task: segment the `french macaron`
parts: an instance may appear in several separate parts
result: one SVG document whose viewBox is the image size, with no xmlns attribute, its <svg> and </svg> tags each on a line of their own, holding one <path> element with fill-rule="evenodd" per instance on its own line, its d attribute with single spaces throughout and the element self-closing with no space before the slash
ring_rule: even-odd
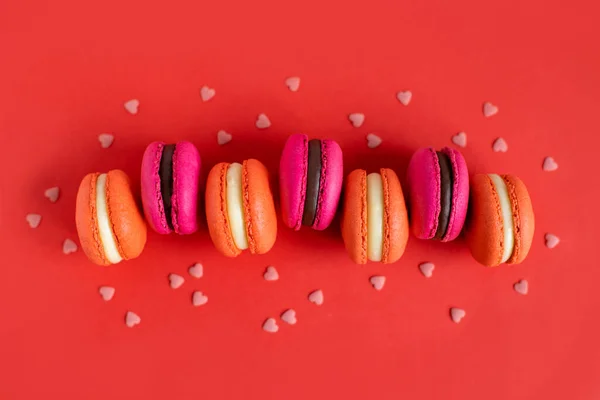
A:
<svg viewBox="0 0 600 400">
<path fill-rule="evenodd" d="M 468 207 L 469 193 L 469 178 L 466 162 L 459 151 L 446 147 L 438 151 L 430 147 L 420 149 L 415 152 L 410 160 L 407 173 L 408 207 L 410 215 L 410 224 L 412 233 L 419 239 L 434 239 L 444 241 L 451 241 L 458 237 L 464 225 Z"/>
<path fill-rule="evenodd" d="M 214 166 L 209 173 L 206 184 L 205 205 L 209 233 L 216 248 L 223 254 L 230 257 L 236 257 L 244 250 L 248 249 L 251 254 L 262 254 L 268 252 L 274 245 L 277 233 L 277 220 L 267 169 L 259 160 L 249 159 L 239 163 L 220 163 Z"/>
<path fill-rule="evenodd" d="M 512 175 L 478 174 L 472 178 L 469 210 L 465 230 L 466 241 L 475 260 L 486 266 L 497 266 L 502 263 L 515 264 L 521 263 L 527 256 L 532 244 L 535 226 L 535 219 L 531 200 L 525 185 L 518 177 Z"/>
<path fill-rule="evenodd" d="M 147 146 L 143 156 L 141 171 L 141 186 L 142 202 L 145 216 L 152 229 L 160 234 L 168 234 L 174 231 L 178 234 L 192 234 L 198 229 L 197 214 L 199 181 L 201 162 L 198 150 L 191 142 L 182 141 L 175 144 L 166 144 L 162 142 L 154 142 Z"/>
<path fill-rule="evenodd" d="M 141 253 L 146 242 L 147 230 L 146 225 L 132 193 L 128 176 L 122 170 L 112 170 L 107 173 L 90 173 L 84 177 L 79 187 L 76 202 L 76 226 L 82 249 L 88 258 L 94 263 L 105 266 L 138 257 Z"/>
<path fill-rule="evenodd" d="M 279 176 L 281 211 L 285 225 L 296 230 L 300 229 L 302 225 L 311 227 L 317 230 L 324 230 L 330 225 L 337 211 L 343 180 L 343 158 L 340 146 L 333 140 L 308 139 L 308 135 L 300 134 L 294 134 L 289 137 L 284 147 L 280 162 Z"/>
<path fill-rule="evenodd" d="M 398 260 L 404 253 L 409 234 L 407 212 L 400 182 L 395 172 L 391 169 L 383 168 L 377 173 L 371 173 L 367 175 L 366 171 L 358 169 L 351 172 L 346 179 L 341 227 L 343 239 L 347 250 L 352 260 L 358 264 L 365 264 L 367 260 L 385 263 L 392 263 Z"/>
</svg>

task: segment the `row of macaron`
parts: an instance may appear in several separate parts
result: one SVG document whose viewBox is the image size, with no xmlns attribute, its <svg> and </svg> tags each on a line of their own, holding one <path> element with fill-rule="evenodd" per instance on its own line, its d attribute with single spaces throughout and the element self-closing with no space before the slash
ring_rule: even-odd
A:
<svg viewBox="0 0 600 400">
<path fill-rule="evenodd" d="M 467 165 L 461 153 L 455 149 L 421 148 L 413 154 L 408 167 L 406 185 L 406 201 L 398 175 L 391 169 L 385 168 L 369 173 L 361 169 L 354 170 L 344 178 L 342 149 L 334 140 L 310 139 L 301 133 L 288 137 L 280 159 L 279 184 L 282 219 L 287 227 L 298 231 L 303 226 L 322 231 L 330 226 L 342 201 L 341 231 L 346 250 L 355 263 L 364 264 L 370 262 L 395 263 L 403 254 L 411 231 L 416 238 L 446 241 L 455 240 L 464 229 L 466 241 L 474 258 L 483 265 L 517 264 L 525 259 L 531 247 L 534 231 L 534 214 L 527 188 L 519 178 L 513 175 L 479 174 L 469 177 Z M 146 241 L 146 223 L 159 234 L 191 234 L 198 230 L 198 205 L 201 162 L 198 150 L 191 142 L 174 143 L 153 142 L 145 149 L 141 171 L 141 193 L 144 218 L 139 210 L 127 175 L 121 170 L 87 174 L 80 184 L 76 206 L 76 225 L 82 248 L 89 259 L 98 265 L 109 265 L 140 256 Z M 264 254 L 273 247 L 277 234 L 277 218 L 267 169 L 259 160 L 249 159 L 239 163 L 220 163 L 212 167 L 207 179 L 205 195 L 205 210 L 210 236 L 217 250 L 226 256 L 235 257 L 245 250 L 253 254 Z"/>
</svg>

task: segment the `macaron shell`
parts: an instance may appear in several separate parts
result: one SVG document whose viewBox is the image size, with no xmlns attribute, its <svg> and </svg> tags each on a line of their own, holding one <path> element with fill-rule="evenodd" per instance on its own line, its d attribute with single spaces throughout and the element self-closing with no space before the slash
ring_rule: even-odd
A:
<svg viewBox="0 0 600 400">
<path fill-rule="evenodd" d="M 459 151 L 451 148 L 445 147 L 441 151 L 449 156 L 452 167 L 453 179 L 452 204 L 448 226 L 445 236 L 442 239 L 442 241 L 450 241 L 456 239 L 462 230 L 465 221 L 468 208 L 469 194 L 469 179 L 467 165 L 465 159 Z"/>
<path fill-rule="evenodd" d="M 227 214 L 226 193 L 226 178 L 228 163 L 219 163 L 212 168 L 207 179 L 205 197 L 205 207 L 209 233 L 214 244 L 218 251 L 229 257 L 235 257 L 242 252 L 235 246 L 229 225 Z"/>
<path fill-rule="evenodd" d="M 408 219 L 404 198 L 400 182 L 395 172 L 391 169 L 383 168 L 380 171 L 383 183 L 384 201 L 384 221 L 385 227 L 384 234 L 382 263 L 392 263 L 398 260 L 403 254 L 405 250 L 409 236 Z"/>
<path fill-rule="evenodd" d="M 318 201 L 316 217 L 312 227 L 317 230 L 324 230 L 330 225 L 334 218 L 337 211 L 342 187 L 343 177 L 343 160 L 342 151 L 339 145 L 334 140 L 322 140 L 321 150 L 322 158 L 322 165 L 320 183 L 320 192 Z"/>
<path fill-rule="evenodd" d="M 430 239 L 434 238 L 437 228 L 440 211 L 440 169 L 436 152 L 433 148 L 421 148 L 414 153 L 410 161 L 407 172 L 407 181 L 409 196 L 409 206 L 411 219 L 410 224 L 411 230 L 416 237 L 422 239 Z"/>
<path fill-rule="evenodd" d="M 163 142 L 153 142 L 147 146 L 142 159 L 141 176 L 141 194 L 144 214 L 151 228 L 160 234 L 167 234 L 172 231 L 168 226 L 161 192 L 161 188 L 159 172 L 162 153 L 165 143 Z"/>
<path fill-rule="evenodd" d="M 110 264 L 104 254 L 102 243 L 99 235 L 95 202 L 96 202 L 96 184 L 99 173 L 90 173 L 85 176 L 80 184 L 77 195 L 76 202 L 76 226 L 81 247 L 88 258 L 96 264 L 105 266 Z"/>
<path fill-rule="evenodd" d="M 252 254 L 262 254 L 267 252 L 271 249 L 275 242 L 277 233 L 277 220 L 274 203 L 269 184 L 268 172 L 266 168 L 260 161 L 254 159 L 250 159 L 243 162 L 242 180 L 244 195 L 244 209 L 249 249 Z"/>
<path fill-rule="evenodd" d="M 525 185 L 518 177 L 511 175 L 503 175 L 502 177 L 507 187 L 511 201 L 513 217 L 513 223 L 515 236 L 513 253 L 506 263 L 511 264 L 517 264 L 522 262 L 526 257 L 532 245 L 535 227 L 535 219 L 531 200 Z"/>
<path fill-rule="evenodd" d="M 347 176 L 345 186 L 341 226 L 342 235 L 345 247 L 351 258 L 356 264 L 366 264 L 367 260 L 367 175 L 365 170 L 358 169 L 353 171 Z"/>
<path fill-rule="evenodd" d="M 284 147 L 280 161 L 279 179 L 281 208 L 282 215 L 285 225 L 296 230 L 301 228 L 306 193 L 307 179 L 308 157 L 308 139 L 307 135 L 301 134 L 294 134 L 289 137 Z"/>
<path fill-rule="evenodd" d="M 199 182 L 199 177 L 201 165 L 200 155 L 196 147 L 192 143 L 185 141 L 177 143 L 173 157 L 173 184 L 172 207 L 172 222 L 175 232 L 179 234 L 189 234 L 193 233 L 198 229 L 197 216 L 197 205 Z"/>
</svg>

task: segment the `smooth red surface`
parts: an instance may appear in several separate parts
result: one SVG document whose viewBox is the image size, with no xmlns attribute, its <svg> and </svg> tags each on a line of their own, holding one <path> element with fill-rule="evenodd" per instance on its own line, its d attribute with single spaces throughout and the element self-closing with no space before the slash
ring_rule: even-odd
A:
<svg viewBox="0 0 600 400">
<path fill-rule="evenodd" d="M 7 0 L 0 2 L 0 134 L 2 138 L 0 312 L 0 399 L 266 399 L 594 399 L 600 397 L 600 269 L 598 263 L 598 169 L 600 73 L 598 7 L 594 1 L 447 0 L 295 1 L 41 1 Z M 337 220 L 332 230 L 293 232 L 281 224 L 274 250 L 263 256 L 221 257 L 212 246 L 204 222 L 199 233 L 187 237 L 150 235 L 142 257 L 114 267 L 102 268 L 88 262 L 81 251 L 65 257 L 60 250 L 65 237 L 75 238 L 74 205 L 78 183 L 87 172 L 124 169 L 138 186 L 143 148 L 153 140 L 191 140 L 201 150 L 204 180 L 212 164 L 258 158 L 274 173 L 287 135 L 296 132 L 338 140 L 345 153 L 345 169 L 391 167 L 403 178 L 409 157 L 418 146 L 448 146 L 451 136 L 462 129 L 468 134 L 468 147 L 463 151 L 471 172 L 515 173 L 528 184 L 536 213 L 536 234 L 529 258 L 521 265 L 487 269 L 473 262 L 463 241 L 443 243 L 410 239 L 404 257 L 394 265 L 353 266 L 344 250 Z M 298 323 L 271 335 L 261 330 L 262 321 L 290 307 L 297 309 Z M 190 303 L 193 290 L 201 290 L 210 298 L 207 305 L 194 309 Z M 423 278 L 416 265 L 423 260 L 437 264 L 432 279 Z M 101 284 L 117 287 L 113 300 L 104 304 L 97 292 Z M 131 330 L 123 323 L 126 310 L 138 312 L 143 322 Z M 104 131 L 116 135 L 113 147 L 101 150 L 96 136 Z M 364 136 L 373 131 L 385 140 L 377 150 L 367 149 Z M 326 299 L 320 308 L 307 301 L 308 292 L 321 287 Z M 197 281 L 185 269 L 197 260 L 205 265 L 205 276 Z M 346 119 L 349 112 L 365 112 L 366 123 L 357 130 Z M 367 279 L 376 273 L 388 276 L 384 290 L 376 292 Z M 23 219 L 28 212 L 41 212 L 44 220 L 35 231 Z M 263 269 L 272 263 L 281 274 L 278 282 L 263 281 Z M 56 185 L 63 191 L 57 204 L 43 198 L 44 189 Z M 458 326 L 450 321 L 450 306 L 462 307 L 468 313 Z M 254 128 L 255 117 L 264 111 L 273 125 L 263 132 Z M 499 113 L 488 120 L 481 115 L 484 100 L 499 105 Z M 395 99 L 396 91 L 412 89 L 413 102 L 406 108 Z M 544 247 L 544 232 L 556 233 L 562 241 L 553 251 Z M 187 278 L 181 289 L 170 289 L 167 277 L 173 271 Z M 491 143 L 501 135 L 510 147 L 506 154 L 492 153 Z M 552 174 L 541 171 L 542 159 L 549 154 L 560 166 Z M 517 295 L 511 285 L 523 277 L 529 280 L 529 295 Z M 199 99 L 200 86 L 215 87 L 217 96 L 205 104 Z M 292 94 L 284 84 L 286 76 L 301 76 L 300 91 Z M 215 143 L 218 129 L 233 133 L 233 141 L 222 148 Z M 140 100 L 139 115 L 128 115 L 122 104 L 133 97 Z"/>
</svg>

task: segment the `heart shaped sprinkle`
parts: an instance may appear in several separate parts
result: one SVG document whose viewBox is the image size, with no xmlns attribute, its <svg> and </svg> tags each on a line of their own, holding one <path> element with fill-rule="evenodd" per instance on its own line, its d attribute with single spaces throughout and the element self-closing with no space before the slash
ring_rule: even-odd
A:
<svg viewBox="0 0 600 400">
<path fill-rule="evenodd" d="M 54 203 L 58 200 L 60 192 L 60 189 L 57 187 L 53 187 L 45 190 L 44 195 L 44 196 L 50 200 L 50 202 Z"/>
<path fill-rule="evenodd" d="M 508 149 L 508 147 L 506 142 L 502 137 L 498 138 L 493 142 L 492 148 L 494 152 L 506 152 Z"/>
<path fill-rule="evenodd" d="M 139 100 L 135 99 L 133 99 L 124 103 L 124 107 L 126 111 L 135 116 L 138 112 L 139 104 L 140 104 Z"/>
<path fill-rule="evenodd" d="M 113 297 L 115 293 L 115 288 L 113 287 L 107 286 L 103 286 L 99 288 L 99 293 L 103 300 L 106 301 L 110 301 Z"/>
<path fill-rule="evenodd" d="M 272 266 L 268 266 L 265 270 L 263 277 L 266 281 L 276 281 L 280 278 L 279 277 L 277 270 Z"/>
<path fill-rule="evenodd" d="M 493 104 L 489 102 L 485 102 L 483 106 L 483 115 L 486 117 L 490 117 L 498 113 L 499 110 L 498 107 Z"/>
<path fill-rule="evenodd" d="M 291 325 L 295 325 L 297 321 L 296 316 L 296 311 L 292 309 L 288 309 L 281 314 L 281 320 Z"/>
<path fill-rule="evenodd" d="M 558 169 L 558 165 L 552 157 L 545 157 L 542 165 L 543 171 L 548 171 L 546 172 L 554 171 Z"/>
<path fill-rule="evenodd" d="M 269 318 L 264 322 L 262 327 L 264 331 L 268 332 L 273 333 L 277 332 L 279 328 L 274 318 Z"/>
<path fill-rule="evenodd" d="M 195 263 L 195 264 L 188 268 L 188 271 L 191 276 L 195 278 L 201 278 L 203 275 L 203 265 L 200 263 Z"/>
<path fill-rule="evenodd" d="M 557 246 L 560 242 L 560 239 L 555 235 L 550 233 L 546 233 L 544 237 L 545 237 L 545 244 L 547 248 L 552 249 Z"/>
<path fill-rule="evenodd" d="M 518 293 L 522 295 L 527 295 L 528 291 L 528 281 L 524 279 L 523 279 L 518 282 L 514 284 L 514 290 Z"/>
<path fill-rule="evenodd" d="M 450 314 L 452 321 L 458 324 L 465 316 L 466 314 L 465 310 L 458 308 L 452 307 L 450 310 Z"/>
<path fill-rule="evenodd" d="M 129 310 L 126 314 L 125 321 L 126 325 L 130 328 L 131 328 L 137 325 L 141 322 L 141 318 L 135 313 Z"/>
<path fill-rule="evenodd" d="M 269 119 L 265 114 L 261 113 L 257 118 L 256 122 L 255 124 L 258 129 L 265 129 L 270 127 L 271 125 L 271 123 Z"/>
<path fill-rule="evenodd" d="M 298 91 L 300 84 L 300 78 L 298 77 L 290 77 L 286 79 L 285 83 L 289 90 L 293 92 L 294 92 Z"/>
<path fill-rule="evenodd" d="M 363 125 L 365 119 L 365 115 L 362 113 L 350 113 L 348 117 L 349 120 L 355 128 L 357 128 Z"/>
<path fill-rule="evenodd" d="M 98 136 L 98 139 L 101 145 L 101 147 L 105 149 L 111 146 L 114 140 L 114 136 L 111 134 L 103 133 Z"/>
<path fill-rule="evenodd" d="M 232 140 L 232 135 L 223 130 L 219 130 L 217 134 L 217 143 L 220 145 L 224 145 L 228 143 Z"/>
<path fill-rule="evenodd" d="M 372 133 L 371 133 L 366 136 L 367 142 L 367 146 L 372 149 L 376 148 L 377 147 L 382 144 L 382 139 L 378 136 Z"/>
<path fill-rule="evenodd" d="M 201 292 L 199 291 L 195 291 L 192 296 L 192 304 L 196 307 L 201 306 L 207 303 L 208 301 L 208 297 Z"/>
<path fill-rule="evenodd" d="M 386 281 L 386 277 L 384 276 L 373 276 L 371 277 L 370 278 L 370 282 L 375 289 L 379 291 L 384 287 Z"/>
<path fill-rule="evenodd" d="M 323 304 L 324 300 L 324 296 L 322 290 L 319 289 L 314 291 L 309 294 L 308 299 L 311 302 L 319 306 Z"/>
<path fill-rule="evenodd" d="M 41 215 L 37 214 L 27 214 L 26 216 L 26 220 L 31 228 L 36 228 L 40 225 L 42 217 Z"/>
<path fill-rule="evenodd" d="M 182 286 L 185 280 L 182 276 L 172 273 L 168 275 L 168 277 L 170 284 L 171 289 L 176 289 Z"/>
<path fill-rule="evenodd" d="M 425 277 L 429 278 L 431 277 L 434 270 L 435 266 L 433 263 L 429 262 L 425 262 L 418 265 L 421 272 Z"/>
<path fill-rule="evenodd" d="M 66 255 L 76 252 L 78 248 L 74 241 L 73 241 L 70 239 L 65 239 L 64 243 L 63 244 L 63 253 Z"/>
<path fill-rule="evenodd" d="M 452 137 L 451 142 L 460 147 L 465 148 L 467 144 L 467 136 L 465 132 L 460 132 L 458 133 Z"/>
<path fill-rule="evenodd" d="M 216 93 L 215 89 L 211 88 L 207 86 L 203 86 L 200 90 L 200 94 L 202 101 L 206 102 L 210 100 L 214 97 Z"/>
<path fill-rule="evenodd" d="M 412 92 L 409 90 L 404 91 L 398 92 L 396 96 L 398 100 L 401 103 L 405 106 L 406 106 L 411 102 L 412 96 Z"/>
</svg>

